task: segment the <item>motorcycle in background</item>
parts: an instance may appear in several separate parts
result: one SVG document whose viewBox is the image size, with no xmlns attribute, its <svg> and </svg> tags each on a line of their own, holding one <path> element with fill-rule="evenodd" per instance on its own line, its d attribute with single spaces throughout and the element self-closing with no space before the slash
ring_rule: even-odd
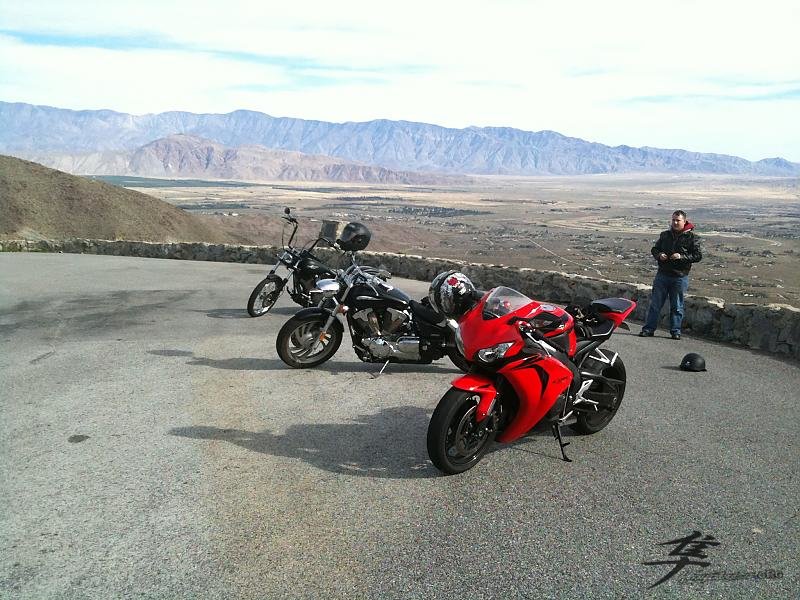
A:
<svg viewBox="0 0 800 600">
<path fill-rule="evenodd" d="M 298 248 L 291 246 L 299 225 L 297 219 L 291 215 L 290 209 L 286 207 L 282 218 L 294 227 L 292 232 L 278 259 L 265 278 L 256 285 L 248 299 L 247 310 L 251 317 L 259 317 L 269 312 L 285 288 L 293 301 L 303 307 L 312 306 L 310 293 L 319 279 L 335 277 L 337 273 L 313 256 L 312 250 L 321 242 L 335 248 L 334 241 L 319 236 L 308 248 Z M 289 271 L 284 277 L 276 272 L 282 267 Z M 286 288 L 290 278 L 292 283 Z"/>
<path fill-rule="evenodd" d="M 427 432 L 427 447 L 430 459 L 437 468 L 447 474 L 463 473 L 478 463 L 494 440 L 509 443 L 521 437 L 542 421 L 550 423 L 564 460 L 568 462 L 561 435 L 561 427 L 567 425 L 580 434 L 593 434 L 607 426 L 619 409 L 626 387 L 626 367 L 617 352 L 600 348 L 618 327 L 628 328 L 624 320 L 635 308 L 636 302 L 621 298 L 596 299 L 584 312 L 576 307 L 567 307 L 568 311 L 552 305 L 538 302 L 508 287 L 498 287 L 484 294 L 474 305 L 458 316 L 457 342 L 465 358 L 473 362 L 472 371 L 454 381 L 434 410 Z"/>
</svg>

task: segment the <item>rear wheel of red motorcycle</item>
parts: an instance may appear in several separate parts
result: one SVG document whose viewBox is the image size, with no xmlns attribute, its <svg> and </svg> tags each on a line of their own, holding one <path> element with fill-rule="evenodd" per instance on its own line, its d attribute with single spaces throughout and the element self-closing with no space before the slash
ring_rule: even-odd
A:
<svg viewBox="0 0 800 600">
<path fill-rule="evenodd" d="M 485 427 L 485 423 L 478 424 L 475 418 L 479 396 L 463 390 L 451 388 L 442 398 L 434 411 L 427 433 L 427 448 L 430 459 L 437 468 L 447 474 L 458 474 L 470 469 L 480 461 L 494 439 L 496 432 Z"/>
<path fill-rule="evenodd" d="M 584 365 L 584 371 L 598 374 L 607 379 L 602 380 L 597 379 L 584 395 L 589 399 L 593 399 L 600 402 L 610 404 L 611 408 L 598 408 L 598 410 L 578 414 L 577 422 L 569 426 L 578 433 L 585 435 L 597 433 L 609 424 L 620 407 L 625 392 L 626 382 L 626 372 L 624 363 L 618 355 L 611 366 L 597 361 L 592 361 L 592 365 Z M 610 358 L 615 355 L 613 351 L 604 350 L 604 354 Z"/>
</svg>

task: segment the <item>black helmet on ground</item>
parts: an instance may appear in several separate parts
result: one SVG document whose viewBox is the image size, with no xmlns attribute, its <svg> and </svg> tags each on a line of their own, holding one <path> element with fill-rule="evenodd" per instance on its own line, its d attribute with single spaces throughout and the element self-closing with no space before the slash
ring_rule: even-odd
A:
<svg viewBox="0 0 800 600">
<path fill-rule="evenodd" d="M 700 355 L 696 353 L 689 353 L 684 356 L 680 365 L 680 370 L 697 372 L 702 371 L 706 371 L 706 366 L 704 358 Z"/>
<path fill-rule="evenodd" d="M 336 241 L 340 248 L 345 251 L 357 251 L 364 250 L 367 246 L 371 238 L 371 234 L 368 228 L 363 224 L 355 222 L 351 222 L 344 227 L 340 235 Z"/>
</svg>

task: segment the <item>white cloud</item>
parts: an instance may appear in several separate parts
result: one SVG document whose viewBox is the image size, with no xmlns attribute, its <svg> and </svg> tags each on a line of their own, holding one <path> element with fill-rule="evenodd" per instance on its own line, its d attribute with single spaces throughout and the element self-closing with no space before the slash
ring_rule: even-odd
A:
<svg viewBox="0 0 800 600">
<path fill-rule="evenodd" d="M 39 0 L 35 4 L 0 0 L 0 99 L 78 108 L 102 107 L 136 113 L 186 109 L 194 112 L 227 112 L 242 107 L 275 115 L 334 120 L 409 119 L 460 127 L 469 125 L 507 125 L 524 129 L 546 129 L 605 143 L 678 147 L 735 154 L 753 159 L 779 154 L 800 162 L 800 45 L 795 40 L 800 10 L 790 1 L 758 3 L 675 0 L 554 3 L 541 1 L 262 2 L 227 0 L 224 4 L 141 0 L 98 3 Z M 114 39 L 128 39 L 127 50 L 70 47 L 65 35 L 112 47 Z M 784 96 L 756 101 L 754 98 L 782 92 Z M 46 38 L 61 48 L 40 45 Z"/>
</svg>

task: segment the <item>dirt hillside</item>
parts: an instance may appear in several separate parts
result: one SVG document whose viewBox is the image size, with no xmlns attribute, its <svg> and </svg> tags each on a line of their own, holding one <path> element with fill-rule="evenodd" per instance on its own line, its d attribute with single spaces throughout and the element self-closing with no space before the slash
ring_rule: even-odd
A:
<svg viewBox="0 0 800 600">
<path fill-rule="evenodd" d="M 119 239 L 163 242 L 198 241 L 221 243 L 234 241 L 228 234 L 174 206 L 142 193 L 79 177 L 16 158 L 0 155 L 0 239 L 59 239 L 73 237 L 100 239 Z"/>
</svg>

